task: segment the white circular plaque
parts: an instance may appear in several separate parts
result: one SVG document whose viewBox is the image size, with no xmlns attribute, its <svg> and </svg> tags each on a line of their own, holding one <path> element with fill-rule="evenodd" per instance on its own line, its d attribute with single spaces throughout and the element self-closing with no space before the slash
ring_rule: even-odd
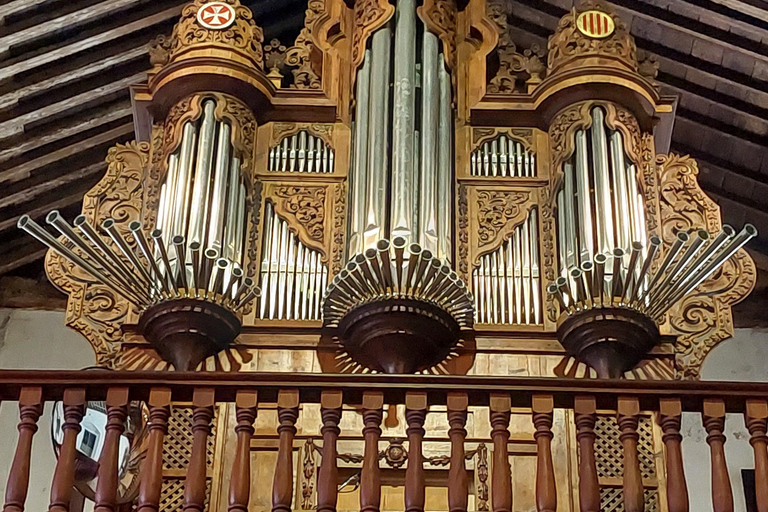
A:
<svg viewBox="0 0 768 512">
<path fill-rule="evenodd" d="M 200 7 L 197 13 L 197 20 L 199 24 L 205 28 L 212 30 L 222 30 L 232 25 L 235 19 L 235 10 L 228 4 L 221 2 L 211 2 L 205 4 Z"/>
</svg>

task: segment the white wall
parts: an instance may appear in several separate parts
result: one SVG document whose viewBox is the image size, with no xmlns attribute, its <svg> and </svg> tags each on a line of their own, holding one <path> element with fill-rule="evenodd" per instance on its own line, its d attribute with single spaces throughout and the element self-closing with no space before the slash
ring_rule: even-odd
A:
<svg viewBox="0 0 768 512">
<path fill-rule="evenodd" d="M 8 310 L 0 309 L 0 369 L 78 369 L 93 365 L 95 361 L 94 353 L 87 341 L 79 334 L 65 326 L 64 312 L 48 311 Z M 38 423 L 39 430 L 34 439 L 29 493 L 26 506 L 28 511 L 44 511 L 49 507 L 50 485 L 55 465 L 55 457 L 52 449 L 50 429 L 52 403 L 47 405 Z M 4 496 L 9 466 L 15 451 L 16 428 L 18 421 L 18 405 L 12 402 L 0 403 L 0 449 L 0 497 Z"/>
<path fill-rule="evenodd" d="M 768 382 L 768 330 L 737 329 L 734 337 L 720 344 L 706 357 L 701 374 L 702 380 L 727 381 Z M 712 511 L 711 496 L 709 447 L 706 443 L 706 433 L 702 425 L 700 416 L 696 414 L 686 414 L 683 419 L 683 453 L 691 503 L 691 511 L 702 512 Z M 736 512 L 742 512 L 746 510 L 744 498 L 741 469 L 754 469 L 753 451 L 749 443 L 749 434 L 742 415 L 728 415 L 726 422 L 726 454 L 734 495 Z"/>
</svg>

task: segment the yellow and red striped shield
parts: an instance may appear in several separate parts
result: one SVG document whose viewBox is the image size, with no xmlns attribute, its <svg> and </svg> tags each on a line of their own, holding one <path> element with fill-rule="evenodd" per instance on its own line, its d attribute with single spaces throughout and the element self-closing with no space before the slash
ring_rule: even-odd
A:
<svg viewBox="0 0 768 512">
<path fill-rule="evenodd" d="M 608 37 L 614 32 L 615 24 L 611 16 L 603 12 L 595 10 L 590 10 L 581 13 L 577 19 L 577 27 L 581 33 L 588 37 L 600 39 Z"/>
</svg>

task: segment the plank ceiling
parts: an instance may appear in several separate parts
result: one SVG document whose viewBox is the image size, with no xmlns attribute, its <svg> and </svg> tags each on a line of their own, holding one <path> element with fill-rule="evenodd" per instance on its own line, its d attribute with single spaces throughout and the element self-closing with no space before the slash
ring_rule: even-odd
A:
<svg viewBox="0 0 768 512">
<path fill-rule="evenodd" d="M 39 218 L 55 207 L 71 219 L 79 212 L 82 195 L 96 183 L 105 170 L 104 160 L 108 147 L 131 139 L 133 130 L 128 84 L 141 80 L 149 66 L 145 44 L 158 33 L 169 33 L 185 0 L 0 0 L 0 237 L 0 274 L 40 275 L 44 248 L 18 231 L 14 223 L 23 212 Z M 611 3 L 630 27 L 640 49 L 656 56 L 660 67 L 658 79 L 666 92 L 680 97 L 672 140 L 672 151 L 691 154 L 699 160 L 701 185 L 721 205 L 725 221 L 740 227 L 746 220 L 755 224 L 762 234 L 750 247 L 768 256 L 768 3 L 761 0 L 615 0 Z M 559 18 L 571 8 L 573 0 L 507 0 L 517 43 L 523 49 L 534 43 L 544 46 Z M 253 10 L 256 21 L 265 29 L 265 39 L 279 38 L 283 43 L 291 43 L 301 27 L 306 0 L 251 0 L 245 3 Z"/>
</svg>

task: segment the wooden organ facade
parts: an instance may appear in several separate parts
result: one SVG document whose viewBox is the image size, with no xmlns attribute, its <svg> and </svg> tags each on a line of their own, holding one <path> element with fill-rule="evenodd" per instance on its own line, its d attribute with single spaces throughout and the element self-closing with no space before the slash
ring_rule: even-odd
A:
<svg viewBox="0 0 768 512">
<path fill-rule="evenodd" d="M 755 265 L 741 246 L 755 233 L 722 226 L 718 207 L 699 189 L 692 157 L 663 154 L 674 121 L 674 99 L 660 95 L 650 62 L 639 62 L 634 41 L 621 20 L 602 4 L 581 4 L 561 20 L 547 47 L 517 48 L 504 2 L 498 0 L 308 0 L 304 27 L 292 47 L 265 42 L 257 19 L 238 0 L 192 1 L 185 7 L 171 35 L 160 35 L 149 46 L 152 65 L 146 82 L 132 87 L 137 141 L 111 148 L 106 176 L 85 197 L 82 215 L 71 226 L 54 213 L 48 220 L 64 238 L 51 241 L 28 219 L 19 224 L 54 248 L 45 263 L 50 280 L 68 295 L 67 322 L 93 345 L 99 367 L 161 378 L 173 369 L 207 375 L 191 393 L 151 389 L 142 395 L 150 420 L 145 466 L 163 460 L 140 493 L 138 510 L 556 510 L 681 512 L 677 460 L 669 477 L 667 456 L 679 434 L 679 413 L 687 404 L 633 397 L 632 388 L 617 388 L 615 400 L 596 399 L 586 391 L 560 395 L 541 390 L 520 400 L 498 388 L 482 388 L 497 378 L 583 379 L 585 383 L 606 377 L 664 385 L 697 379 L 705 355 L 734 332 L 730 307 L 748 295 L 755 282 Z M 377 373 L 445 376 L 450 388 L 419 391 L 416 380 L 402 393 L 345 384 Z M 717 438 L 720 401 L 702 405 Z M 231 379 L 257 382 L 263 397 L 244 384 L 231 394 Z M 765 433 L 760 404 L 748 410 Z M 106 395 L 107 413 L 120 399 L 117 390 Z M 64 407 L 74 411 L 78 401 L 64 395 Z M 320 375 L 323 384 L 312 392 L 312 375 Z M 382 386 L 397 386 L 396 376 L 387 375 Z"/>
</svg>

